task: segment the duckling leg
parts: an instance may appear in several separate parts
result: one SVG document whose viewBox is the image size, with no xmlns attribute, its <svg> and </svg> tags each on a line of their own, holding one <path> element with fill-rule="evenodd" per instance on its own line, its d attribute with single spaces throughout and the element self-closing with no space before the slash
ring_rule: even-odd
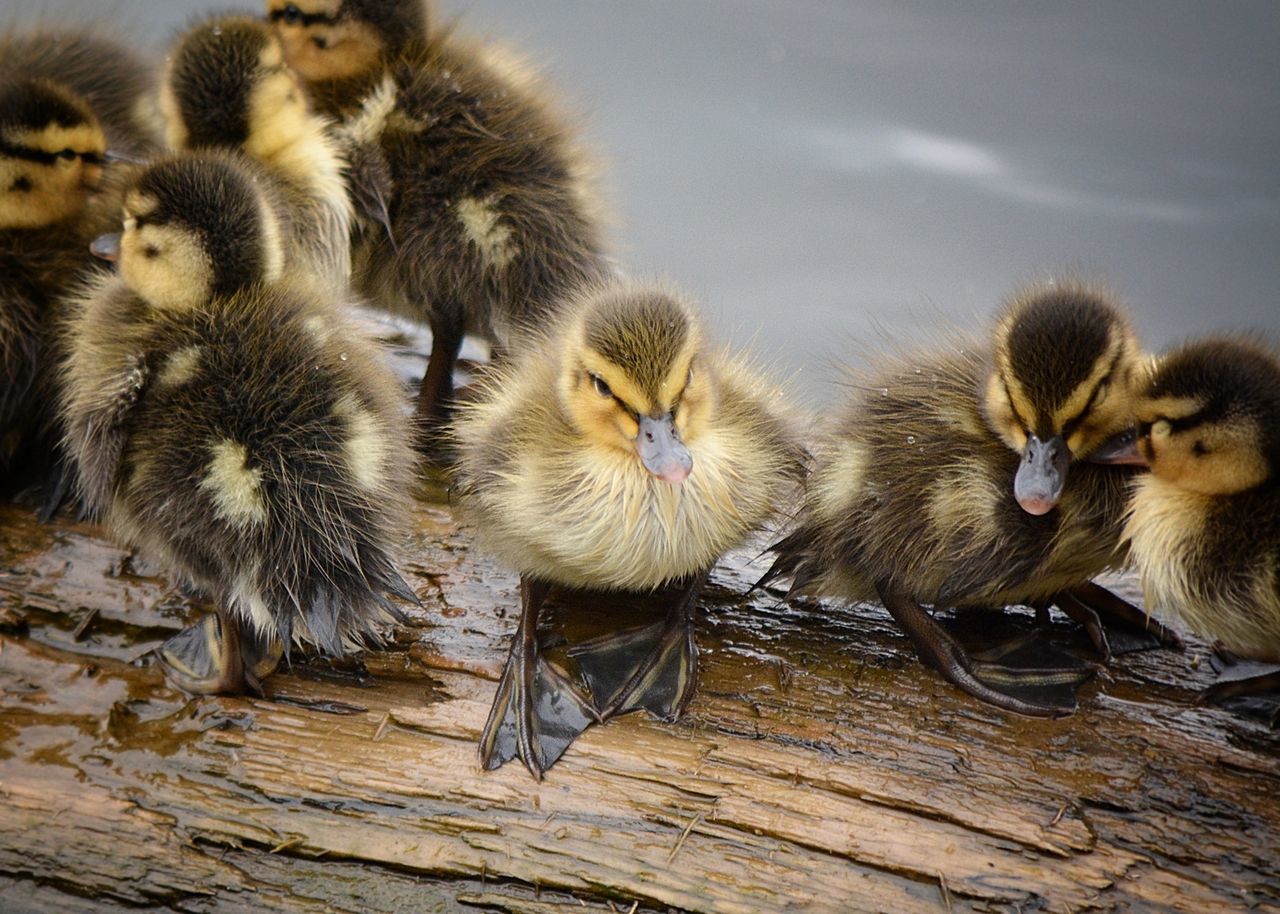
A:
<svg viewBox="0 0 1280 914">
<path fill-rule="evenodd" d="M 577 736 L 600 717 L 569 680 L 540 656 L 537 640 L 537 622 L 540 609 L 550 589 L 549 583 L 521 575 L 521 617 L 479 746 L 480 763 L 488 771 L 518 756 L 537 781 L 555 763 Z"/>
<path fill-rule="evenodd" d="M 662 623 L 633 632 L 585 643 L 571 652 L 596 697 L 602 720 L 642 708 L 664 721 L 675 721 L 682 716 L 697 687 L 697 649 L 694 634 L 693 619 L 697 598 L 709 575 L 709 570 L 690 577 Z"/>
<path fill-rule="evenodd" d="M 1023 669 L 973 661 L 961 646 L 916 602 L 881 583 L 877 588 L 883 604 L 906 634 L 911 638 L 923 660 L 942 674 L 944 678 L 976 698 L 998 708 L 1033 717 L 1063 717 L 1075 712 L 1074 688 L 1093 676 L 1094 669 L 1090 667 L 1057 670 Z M 1064 691 L 1069 701 L 1041 703 L 1027 700 L 1002 691 L 1001 687 L 1012 689 L 1035 689 L 1047 691 L 1056 696 Z"/>
<path fill-rule="evenodd" d="M 1102 655 L 1104 662 L 1111 662 L 1112 650 L 1104 622 L 1124 632 L 1134 634 L 1145 640 L 1133 646 L 1119 649 L 1122 653 L 1157 646 L 1182 648 L 1182 641 L 1176 633 L 1134 605 L 1094 582 L 1088 582 L 1056 595 L 1052 601 L 1071 618 L 1085 628 L 1096 650 Z"/>
<path fill-rule="evenodd" d="M 206 616 L 166 641 L 159 649 L 158 654 L 167 678 L 180 689 L 195 694 L 239 694 L 251 691 L 262 692 L 257 680 L 247 677 L 241 646 L 240 630 L 236 621 L 218 612 Z"/>
<path fill-rule="evenodd" d="M 446 423 L 450 415 L 453 392 L 453 371 L 463 342 L 464 330 L 462 322 L 449 315 L 433 316 L 431 321 L 432 345 L 426 372 L 420 387 L 416 407 L 415 416 L 423 435 L 421 442 L 422 449 L 430 456 L 437 456 L 439 437 L 433 433 Z"/>
</svg>

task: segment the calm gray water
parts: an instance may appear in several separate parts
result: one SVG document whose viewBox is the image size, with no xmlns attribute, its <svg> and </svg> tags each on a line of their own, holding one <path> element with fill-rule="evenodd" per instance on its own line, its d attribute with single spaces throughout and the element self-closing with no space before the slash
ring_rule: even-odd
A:
<svg viewBox="0 0 1280 914">
<path fill-rule="evenodd" d="M 620 258 L 634 272 L 666 274 L 700 298 L 722 333 L 755 349 L 796 375 L 798 389 L 817 401 L 828 397 L 829 366 L 861 339 L 920 336 L 942 321 L 972 323 L 1023 280 L 1068 272 L 1104 279 L 1129 303 L 1147 343 L 1155 348 L 1215 328 L 1280 330 L 1280 4 L 1274 0 L 983 2 L 877 0 L 443 0 L 438 5 L 480 34 L 512 40 L 546 67 L 585 120 L 588 136 L 610 163 L 606 189 L 615 204 Z M 116 0 L 114 20 L 135 22 L 139 39 L 157 46 L 205 4 L 186 0 Z M 59 14 L 109 8 L 99 0 L 18 0 L 11 8 Z"/>
</svg>

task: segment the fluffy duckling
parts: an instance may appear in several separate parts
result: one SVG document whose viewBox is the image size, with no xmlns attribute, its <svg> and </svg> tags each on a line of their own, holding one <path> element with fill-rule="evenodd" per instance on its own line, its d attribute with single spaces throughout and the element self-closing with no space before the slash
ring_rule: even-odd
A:
<svg viewBox="0 0 1280 914">
<path fill-rule="evenodd" d="M 154 103 L 154 69 L 151 62 L 116 40 L 106 39 L 96 27 L 93 32 L 69 30 L 13 31 L 0 35 L 0 82 L 12 79 L 43 79 L 56 83 L 76 96 L 93 111 L 103 129 L 108 150 L 124 158 L 136 159 L 155 153 L 160 141 L 160 114 Z"/>
<path fill-rule="evenodd" d="M 88 244 L 101 225 L 96 224 L 91 200 L 102 179 L 106 139 L 98 120 L 85 100 L 58 84 L 44 79 L 0 79 L 0 464 L 5 488 L 26 482 L 28 468 L 47 473 L 57 436 L 52 405 L 54 350 L 59 297 L 90 264 Z"/>
<path fill-rule="evenodd" d="M 641 707 L 670 720 L 680 715 L 695 691 L 697 666 L 692 623 L 697 594 L 716 560 L 770 517 L 801 474 L 803 456 L 774 392 L 767 389 L 742 365 L 709 350 L 691 306 L 663 287 L 595 285 L 571 297 L 552 330 L 485 380 L 479 398 L 458 408 L 456 475 L 462 513 L 475 525 L 480 542 L 521 572 L 522 613 L 481 744 L 481 764 L 492 769 L 518 755 L 538 778 L 592 720 Z M 579 646 L 573 653 L 597 701 L 592 706 L 539 654 L 536 632 L 540 608 L 552 585 L 602 590 L 649 591 L 674 585 L 680 590 L 664 623 L 645 633 Z"/>
<path fill-rule="evenodd" d="M 1132 394 L 1140 362 L 1140 350 L 1126 318 L 1103 295 L 1078 284 L 1029 289 L 1011 301 L 995 328 L 993 345 L 972 339 L 939 351 L 890 357 L 857 384 L 815 459 L 804 507 L 793 533 L 774 547 L 778 559 L 764 580 L 791 575 L 793 590 L 857 601 L 879 598 L 930 665 L 973 696 L 1007 710 L 1034 716 L 1059 716 L 1075 709 L 1074 688 L 1093 671 L 1087 667 L 1019 672 L 974 659 L 921 607 L 981 607 L 1025 604 L 1045 611 L 1052 602 L 1085 625 L 1104 657 L 1108 651 L 1097 613 L 1139 630 L 1146 624 L 1142 613 L 1089 580 L 1124 560 L 1119 544 L 1131 469 L 1090 463 L 1120 458 L 1115 436 L 1132 427 Z"/>
<path fill-rule="evenodd" d="M 238 149 L 267 168 L 280 182 L 293 214 L 285 234 L 291 253 L 305 259 L 307 271 L 323 274 L 336 287 L 345 286 L 350 277 L 350 250 L 353 213 L 343 176 L 344 162 L 329 132 L 330 122 L 311 111 L 305 91 L 285 64 L 280 43 L 266 24 L 246 16 L 220 16 L 206 20 L 185 33 L 176 43 L 162 77 L 160 100 L 166 119 L 166 141 L 173 150 Z"/>
<path fill-rule="evenodd" d="M 421 0 L 269 0 L 268 10 L 290 60 L 323 110 L 343 118 L 341 132 L 350 148 L 352 192 L 364 224 L 354 257 L 357 282 L 374 304 L 429 323 L 433 337 L 429 365 L 420 390 L 417 412 L 423 426 L 439 426 L 448 415 L 453 369 L 465 333 L 477 334 L 508 350 L 519 328 L 544 319 L 555 300 L 604 272 L 599 213 L 584 156 L 565 117 L 557 112 L 531 69 L 495 48 L 474 46 L 447 30 L 428 37 L 426 9 Z"/>
<path fill-rule="evenodd" d="M 122 541 L 155 557 L 215 599 L 217 613 L 167 641 L 160 653 L 176 685 L 196 693 L 253 691 L 295 638 L 333 654 L 377 639 L 380 626 L 398 616 L 386 594 L 415 599 L 393 566 L 391 551 L 403 525 L 404 497 L 413 469 L 398 385 L 372 346 L 342 318 L 336 300 L 317 283 L 292 278 L 263 183 L 228 156 L 188 154 L 149 166 L 125 195 L 123 234 L 117 239 L 119 276 L 105 275 L 86 289 L 71 328 L 63 398 L 67 445 L 78 466 L 83 497 Z"/>
<path fill-rule="evenodd" d="M 1206 692 L 1209 700 L 1280 689 L 1280 549 L 1280 363 L 1274 350 L 1249 340 L 1215 339 L 1187 345 L 1162 358 L 1137 402 L 1140 450 L 1152 470 L 1137 481 L 1125 533 L 1149 604 L 1175 614 L 1191 628 L 1237 656 L 1273 666 L 1254 677 L 1226 676 Z"/>
</svg>

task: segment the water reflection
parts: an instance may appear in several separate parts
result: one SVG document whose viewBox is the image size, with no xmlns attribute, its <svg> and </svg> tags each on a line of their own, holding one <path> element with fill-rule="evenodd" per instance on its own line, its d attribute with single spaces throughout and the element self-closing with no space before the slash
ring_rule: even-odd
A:
<svg viewBox="0 0 1280 914">
<path fill-rule="evenodd" d="M 886 0 L 537 0 L 438 0 L 445 17 L 458 13 L 473 31 L 513 40 L 545 65 L 584 115 L 589 137 L 607 159 L 608 189 L 617 209 L 619 256 L 631 269 L 668 274 L 704 299 L 720 329 L 800 373 L 800 387 L 817 400 L 831 396 L 823 358 L 844 359 L 857 340 L 918 335 L 941 316 L 966 324 L 986 314 L 1019 281 L 1069 269 L 1106 279 L 1131 306 L 1147 342 L 1155 347 L 1215 327 L 1280 329 L 1280 170 L 1275 152 L 1280 143 L 1280 3 L 1246 0 L 1222 7 L 1193 0 L 1087 1 L 1069 4 L 901 2 Z M 157 44 L 207 3 L 192 0 L 115 0 L 118 16 Z M 41 10 L 102 12 L 99 0 L 39 0 Z"/>
</svg>

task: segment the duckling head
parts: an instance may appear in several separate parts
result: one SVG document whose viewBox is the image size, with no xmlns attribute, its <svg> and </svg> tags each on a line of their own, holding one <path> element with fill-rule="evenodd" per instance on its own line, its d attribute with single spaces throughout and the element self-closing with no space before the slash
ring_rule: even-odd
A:
<svg viewBox="0 0 1280 914">
<path fill-rule="evenodd" d="M 1138 447 L 1155 476 L 1181 488 L 1207 495 L 1229 495 L 1257 487 L 1275 477 L 1280 465 L 1280 363 L 1264 348 L 1247 340 L 1213 339 L 1187 345 L 1160 360 L 1137 400 Z"/>
<path fill-rule="evenodd" d="M 1126 318 L 1104 295 L 1081 286 L 1067 285 L 1036 289 L 1015 298 L 996 327 L 994 363 L 984 394 L 984 410 L 991 427 L 1009 447 L 1023 455 L 1014 479 L 1014 495 L 1023 509 L 1036 516 L 1052 510 L 1064 490 L 1071 461 L 1085 459 L 1101 462 L 1126 462 L 1125 450 L 1112 444 L 1133 427 L 1133 398 L 1141 355 L 1137 340 Z"/>
<path fill-rule="evenodd" d="M 322 82 L 355 78 L 370 72 L 413 40 L 425 37 L 428 18 L 427 4 L 422 0 L 268 0 L 268 17 L 283 44 L 289 64 L 308 82 Z"/>
<path fill-rule="evenodd" d="M 662 289 L 610 287 L 583 292 L 576 304 L 576 318 L 561 341 L 558 395 L 566 415 L 587 444 L 636 459 L 653 477 L 671 484 L 681 484 L 693 471 L 693 458 L 688 445 L 694 443 L 706 426 L 714 406 L 715 394 L 711 373 L 699 366 L 700 330 L 691 308 Z"/>
<path fill-rule="evenodd" d="M 249 17 L 225 16 L 207 20 L 180 37 L 168 61 L 161 86 L 161 106 L 166 118 L 166 139 L 171 149 L 242 148 L 251 156 L 265 160 L 309 134 L 311 115 L 306 96 L 295 75 L 285 64 L 282 47 L 266 24 Z"/>
<path fill-rule="evenodd" d="M 101 179 L 106 150 L 105 136 L 88 103 L 56 84 L 42 79 L 24 79 L 0 83 L 0 229 L 32 229 L 55 225 L 79 214 Z"/>
<path fill-rule="evenodd" d="M 189 153 L 147 167 L 125 193 L 122 234 L 98 238 L 94 243 L 94 252 L 105 259 L 118 260 L 121 278 L 140 298 L 157 310 L 183 310 L 197 307 L 215 296 L 228 295 L 254 282 L 271 282 L 280 276 L 283 258 L 279 224 L 255 177 L 230 159 L 213 153 Z"/>
</svg>

